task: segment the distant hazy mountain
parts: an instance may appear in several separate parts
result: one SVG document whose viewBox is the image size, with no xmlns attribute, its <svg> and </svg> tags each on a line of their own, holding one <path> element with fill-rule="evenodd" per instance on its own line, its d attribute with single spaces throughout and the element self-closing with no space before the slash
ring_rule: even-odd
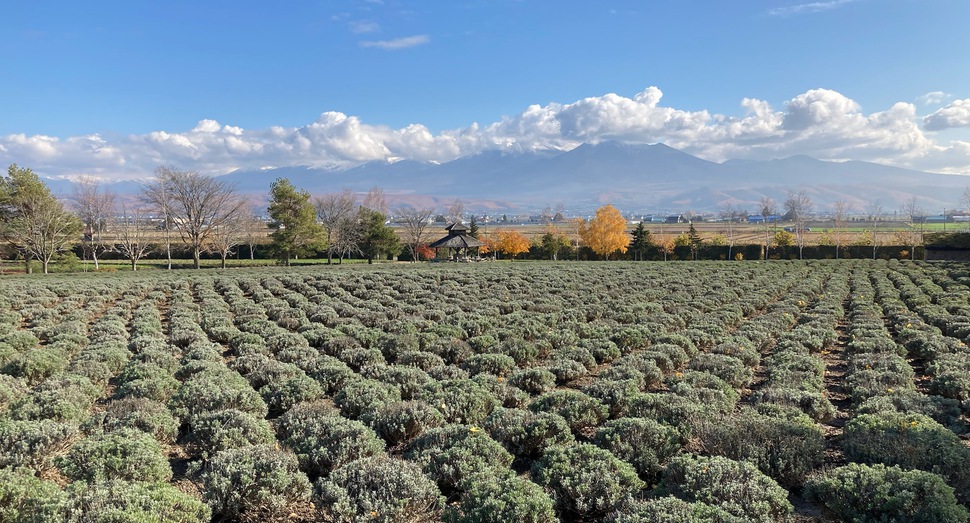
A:
<svg viewBox="0 0 970 523">
<path fill-rule="evenodd" d="M 925 173 L 864 162 L 825 162 L 803 156 L 767 161 L 731 160 L 720 164 L 703 160 L 662 144 L 642 145 L 607 142 L 582 145 L 570 151 L 544 151 L 529 153 L 487 152 L 440 164 L 409 161 L 367 163 L 350 169 L 316 169 L 302 166 L 232 172 L 223 178 L 236 184 L 243 193 L 265 196 L 272 181 L 282 176 L 314 195 L 346 189 L 362 192 L 374 187 L 382 187 L 394 204 L 444 205 L 458 197 L 470 208 L 488 208 L 496 210 L 530 210 L 561 203 L 573 211 L 587 210 L 607 201 L 630 211 L 715 211 L 729 204 L 755 212 L 759 198 L 766 195 L 782 202 L 788 191 L 805 190 L 822 211 L 840 198 L 851 202 L 859 213 L 877 199 L 888 213 L 899 208 L 915 194 L 921 206 L 934 213 L 956 205 L 964 188 L 970 184 L 970 177 Z"/>
</svg>

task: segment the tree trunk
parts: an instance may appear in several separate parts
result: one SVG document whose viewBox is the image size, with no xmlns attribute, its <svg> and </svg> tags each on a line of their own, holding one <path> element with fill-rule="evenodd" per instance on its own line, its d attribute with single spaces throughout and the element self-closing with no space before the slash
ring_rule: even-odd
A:
<svg viewBox="0 0 970 523">
<path fill-rule="evenodd" d="M 43 269 L 43 274 L 49 274 L 49 260 L 47 259 L 41 259 L 41 261 Z"/>
<path fill-rule="evenodd" d="M 92 251 L 92 259 L 94 263 L 94 268 L 96 271 L 99 270 L 99 264 L 97 256 L 97 252 L 95 248 L 93 248 Z"/>
<path fill-rule="evenodd" d="M 193 269 L 200 269 L 200 258 L 201 254 L 199 246 L 193 246 Z"/>
<path fill-rule="evenodd" d="M 133 272 L 137 270 L 136 266 L 137 262 L 137 260 L 133 258 L 130 260 L 131 264 L 131 268 Z"/>
<path fill-rule="evenodd" d="M 32 274 L 32 271 L 30 263 L 30 257 L 25 257 L 25 274 Z"/>
<path fill-rule="evenodd" d="M 223 255 L 221 261 L 221 267 L 222 269 L 226 269 L 227 268 L 227 264 L 226 255 Z"/>
</svg>

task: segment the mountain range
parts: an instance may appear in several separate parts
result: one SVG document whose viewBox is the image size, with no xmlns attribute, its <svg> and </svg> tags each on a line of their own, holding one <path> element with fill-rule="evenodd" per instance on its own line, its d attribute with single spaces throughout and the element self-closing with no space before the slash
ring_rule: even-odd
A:
<svg viewBox="0 0 970 523">
<path fill-rule="evenodd" d="M 265 198 L 271 183 L 280 176 L 315 195 L 347 189 L 362 193 L 376 186 L 383 189 L 392 205 L 444 206 L 459 198 L 468 210 L 499 211 L 525 211 L 560 205 L 579 214 L 607 202 L 631 212 L 717 211 L 729 205 L 756 213 L 763 195 L 782 202 L 790 191 L 804 190 L 822 212 L 838 200 L 846 200 L 860 214 L 877 202 L 886 213 L 899 209 L 915 195 L 921 207 L 934 214 L 959 205 L 963 190 L 970 184 L 970 177 L 922 172 L 858 161 L 833 162 L 798 156 L 768 161 L 732 160 L 721 163 L 709 162 L 663 144 L 630 144 L 610 141 L 583 145 L 568 151 L 546 150 L 521 153 L 489 151 L 443 163 L 426 163 L 409 160 L 371 162 L 348 169 L 326 169 L 298 166 L 256 170 L 238 170 L 220 177 L 236 185 L 240 192 Z M 128 192 L 134 185 L 129 182 L 116 192 Z"/>
</svg>

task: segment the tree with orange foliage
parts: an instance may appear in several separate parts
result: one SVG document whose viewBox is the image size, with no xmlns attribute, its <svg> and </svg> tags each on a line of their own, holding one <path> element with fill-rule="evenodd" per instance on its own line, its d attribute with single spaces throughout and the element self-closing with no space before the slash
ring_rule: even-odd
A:
<svg viewBox="0 0 970 523">
<path fill-rule="evenodd" d="M 495 249 L 505 253 L 513 258 L 517 255 L 524 252 L 528 252 L 530 248 L 530 241 L 521 233 L 516 231 L 506 230 L 501 230 L 496 233 L 496 242 Z"/>
<path fill-rule="evenodd" d="M 618 210 L 613 205 L 608 204 L 597 209 L 595 217 L 587 221 L 582 221 L 579 225 L 579 234 L 584 242 L 594 253 L 602 255 L 608 259 L 611 254 L 617 251 L 625 253 L 630 242 L 630 237 L 626 232 L 627 224 L 626 220 Z"/>
</svg>

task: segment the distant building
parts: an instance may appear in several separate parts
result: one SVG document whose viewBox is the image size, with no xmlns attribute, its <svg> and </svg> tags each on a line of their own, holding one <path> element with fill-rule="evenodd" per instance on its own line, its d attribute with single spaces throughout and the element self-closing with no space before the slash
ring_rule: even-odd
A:
<svg viewBox="0 0 970 523">
<path fill-rule="evenodd" d="M 675 215 L 669 215 L 665 218 L 664 223 L 672 224 L 679 223 L 687 223 L 689 220 L 681 214 L 677 214 Z"/>
<path fill-rule="evenodd" d="M 781 221 L 781 216 L 777 215 L 770 215 L 766 216 L 758 215 L 749 215 L 747 218 L 748 223 L 774 223 Z"/>
</svg>

